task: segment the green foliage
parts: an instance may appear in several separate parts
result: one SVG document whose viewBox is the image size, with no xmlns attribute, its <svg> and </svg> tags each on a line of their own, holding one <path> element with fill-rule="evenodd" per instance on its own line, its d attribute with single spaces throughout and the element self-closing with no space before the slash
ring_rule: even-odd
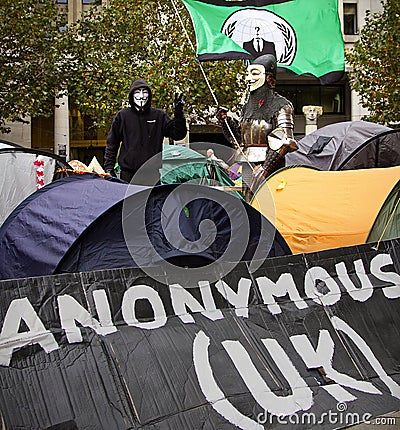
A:
<svg viewBox="0 0 400 430">
<path fill-rule="evenodd" d="M 75 69 L 68 82 L 69 93 L 74 103 L 81 112 L 90 116 L 97 127 L 109 127 L 113 117 L 127 99 L 130 86 L 134 79 L 141 78 L 148 82 L 153 92 L 153 106 L 163 109 L 172 115 L 172 106 L 175 92 L 182 91 L 185 102 L 185 112 L 191 121 L 208 121 L 213 115 L 209 108 L 215 104 L 190 44 L 173 7 L 174 2 L 193 45 L 195 45 L 194 32 L 187 10 L 180 2 L 168 0 L 155 1 L 143 0 L 110 0 L 108 7 L 90 9 L 80 21 L 69 27 L 69 38 L 68 55 L 74 65 Z M 244 67 L 242 61 L 234 62 L 218 62 L 202 64 L 219 103 L 231 106 L 240 106 L 240 97 L 244 88 L 244 82 L 241 78 Z"/>
<path fill-rule="evenodd" d="M 346 59 L 353 70 L 350 74 L 351 87 L 359 93 L 362 105 L 369 110 L 370 115 L 364 119 L 383 124 L 393 124 L 400 123 L 400 70 L 399 66 L 400 52 L 400 0 L 386 0 L 386 2 L 382 1 L 383 9 L 382 13 L 375 13 L 367 12 L 366 23 L 362 30 L 359 41 L 354 44 L 354 48 L 346 54 Z"/>
<path fill-rule="evenodd" d="M 109 127 L 115 114 L 127 100 L 130 84 L 137 78 L 146 79 L 153 91 L 153 106 L 163 109 L 171 114 L 175 91 L 184 92 L 185 112 L 191 122 L 207 122 L 214 114 L 210 106 L 215 106 L 215 102 L 207 85 L 193 51 L 195 43 L 194 32 L 188 12 L 181 2 L 169 0 L 110 0 L 107 7 L 92 6 L 78 22 L 66 25 L 66 13 L 52 0 L 42 0 L 35 2 L 27 0 L 8 0 L 0 6 L 0 36 L 2 41 L 0 63 L 0 131 L 5 131 L 5 121 L 22 121 L 25 116 L 50 116 L 54 108 L 54 98 L 60 91 L 67 92 L 70 97 L 70 105 L 79 109 L 81 113 L 90 116 L 96 128 Z M 231 62 L 220 61 L 202 64 L 219 104 L 240 107 L 240 98 L 245 87 L 242 75 L 245 66 L 241 61 Z M 174 9 L 174 3 L 188 33 L 184 32 Z"/>
<path fill-rule="evenodd" d="M 63 81 L 63 58 L 60 62 L 59 53 L 61 49 L 63 36 L 59 28 L 66 24 L 66 19 L 53 0 L 42 0 L 37 3 L 27 0 L 8 0 L 2 2 L 0 9 L 0 36 L 1 40 L 0 51 L 0 131 L 5 132 L 9 131 L 9 127 L 5 127 L 5 121 L 22 121 L 26 115 L 48 115 L 54 110 L 54 97 L 62 87 Z"/>
</svg>

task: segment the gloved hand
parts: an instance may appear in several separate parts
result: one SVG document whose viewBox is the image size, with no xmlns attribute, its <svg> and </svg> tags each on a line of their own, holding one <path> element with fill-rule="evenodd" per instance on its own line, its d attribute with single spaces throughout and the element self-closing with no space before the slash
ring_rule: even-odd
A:
<svg viewBox="0 0 400 430">
<path fill-rule="evenodd" d="M 228 110 L 226 107 L 219 106 L 217 109 L 217 111 L 216 116 L 219 121 L 222 122 L 227 118 L 227 114 Z"/>
<path fill-rule="evenodd" d="M 106 172 L 108 174 L 112 177 L 117 177 L 117 176 L 114 169 L 107 169 Z"/>
<path fill-rule="evenodd" d="M 174 116 L 177 117 L 182 117 L 183 115 L 183 110 L 184 104 L 183 97 L 182 93 L 175 93 L 174 106 Z"/>
</svg>

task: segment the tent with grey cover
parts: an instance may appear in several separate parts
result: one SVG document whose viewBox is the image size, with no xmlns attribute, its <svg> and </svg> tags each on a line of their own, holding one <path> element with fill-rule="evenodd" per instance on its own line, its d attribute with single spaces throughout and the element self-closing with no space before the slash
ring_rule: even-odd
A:
<svg viewBox="0 0 400 430">
<path fill-rule="evenodd" d="M 400 164 L 400 130 L 365 121 L 349 121 L 331 124 L 321 128 L 307 135 L 298 141 L 299 149 L 286 155 L 285 166 L 296 165 L 312 166 L 322 170 L 344 170 L 395 166 Z"/>
</svg>

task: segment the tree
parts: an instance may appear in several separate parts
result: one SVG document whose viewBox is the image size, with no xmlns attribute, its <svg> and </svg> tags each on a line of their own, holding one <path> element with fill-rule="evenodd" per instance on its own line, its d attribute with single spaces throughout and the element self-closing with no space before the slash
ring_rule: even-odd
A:
<svg viewBox="0 0 400 430">
<path fill-rule="evenodd" d="M 68 89 L 72 102 L 82 113 L 91 116 L 96 127 L 109 127 L 115 114 L 127 100 L 129 88 L 135 78 L 144 78 L 154 90 L 154 106 L 161 108 L 172 114 L 172 104 L 175 91 L 184 92 L 185 108 L 190 120 L 203 122 L 213 116 L 215 110 L 209 108 L 216 105 L 198 64 L 191 46 L 181 25 L 181 19 L 189 35 L 191 44 L 195 45 L 193 28 L 187 11 L 180 2 L 168 0 L 155 1 L 143 0 L 110 0 L 108 7 L 92 8 L 76 23 L 69 27 L 69 41 L 68 56 L 75 68 L 73 76 L 69 78 Z M 243 71 L 244 65 L 241 61 L 225 62 L 203 63 L 204 70 L 220 104 L 240 107 L 240 98 L 244 89 Z M 176 14 L 174 6 L 178 9 L 180 20 Z"/>
<path fill-rule="evenodd" d="M 133 80 L 139 77 L 145 78 L 154 90 L 154 105 L 172 113 L 173 94 L 178 90 L 183 92 L 186 104 L 185 109 L 190 120 L 204 122 L 213 116 L 215 103 L 181 24 L 180 18 L 189 34 L 191 44 L 195 45 L 194 33 L 189 15 L 182 3 L 175 0 L 110 0 L 101 8 L 96 5 L 90 8 L 78 22 L 67 25 L 65 10 L 59 8 L 54 0 L 42 0 L 34 2 L 27 0 L 9 0 L 0 7 L 0 36 L 2 40 L 0 62 L 0 131 L 7 132 L 6 121 L 25 121 L 26 116 L 50 116 L 54 110 L 54 98 L 65 91 L 70 97 L 70 105 L 92 118 L 95 127 L 109 127 L 113 117 L 127 99 L 129 88 Z M 228 62 L 203 63 L 204 70 L 220 104 L 240 107 L 240 98 L 245 87 L 243 77 L 244 64 L 240 61 Z M 175 6 L 178 10 L 180 19 L 176 15 Z"/>
<path fill-rule="evenodd" d="M 368 109 L 370 113 L 365 119 L 382 124 L 394 124 L 400 122 L 400 71 L 399 67 L 400 49 L 400 2 L 396 0 L 382 0 L 383 9 L 382 13 L 375 13 L 367 12 L 365 25 L 361 32 L 360 38 L 354 45 L 353 49 L 346 53 L 346 58 L 352 69 L 350 73 L 350 82 L 353 89 L 359 93 L 362 106 Z"/>
<path fill-rule="evenodd" d="M 42 0 L 38 3 L 27 0 L 10 0 L 2 2 L 0 10 L 0 36 L 1 40 L 0 51 L 0 132 L 10 132 L 10 127 L 6 126 L 6 121 L 23 121 L 26 116 L 50 115 L 54 109 L 54 97 L 62 87 L 64 75 L 63 57 L 58 54 L 62 49 L 63 34 L 59 29 L 66 24 L 66 17 L 58 7 L 53 0 Z"/>
</svg>

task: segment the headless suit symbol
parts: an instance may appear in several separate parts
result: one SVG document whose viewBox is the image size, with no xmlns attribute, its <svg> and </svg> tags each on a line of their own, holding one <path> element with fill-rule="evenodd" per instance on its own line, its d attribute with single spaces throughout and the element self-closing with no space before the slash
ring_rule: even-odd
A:
<svg viewBox="0 0 400 430">
<path fill-rule="evenodd" d="M 256 32 L 254 39 L 243 43 L 243 48 L 254 56 L 252 57 L 255 58 L 265 54 L 272 54 L 276 59 L 276 54 L 275 45 L 273 42 L 267 41 L 259 35 L 260 27 L 256 26 L 255 28 Z"/>
<path fill-rule="evenodd" d="M 242 109 L 242 113 L 239 121 L 228 115 L 228 110 L 222 107 L 218 109 L 217 116 L 225 135 L 237 149 L 236 161 L 242 163 L 243 190 L 246 200 L 250 201 L 254 193 L 265 178 L 278 169 L 284 166 L 284 158 L 287 153 L 298 149 L 293 133 L 294 125 L 294 110 L 291 102 L 278 94 L 275 89 L 277 61 L 271 53 L 257 57 L 248 67 L 246 79 L 249 83 L 250 94 Z"/>
</svg>

